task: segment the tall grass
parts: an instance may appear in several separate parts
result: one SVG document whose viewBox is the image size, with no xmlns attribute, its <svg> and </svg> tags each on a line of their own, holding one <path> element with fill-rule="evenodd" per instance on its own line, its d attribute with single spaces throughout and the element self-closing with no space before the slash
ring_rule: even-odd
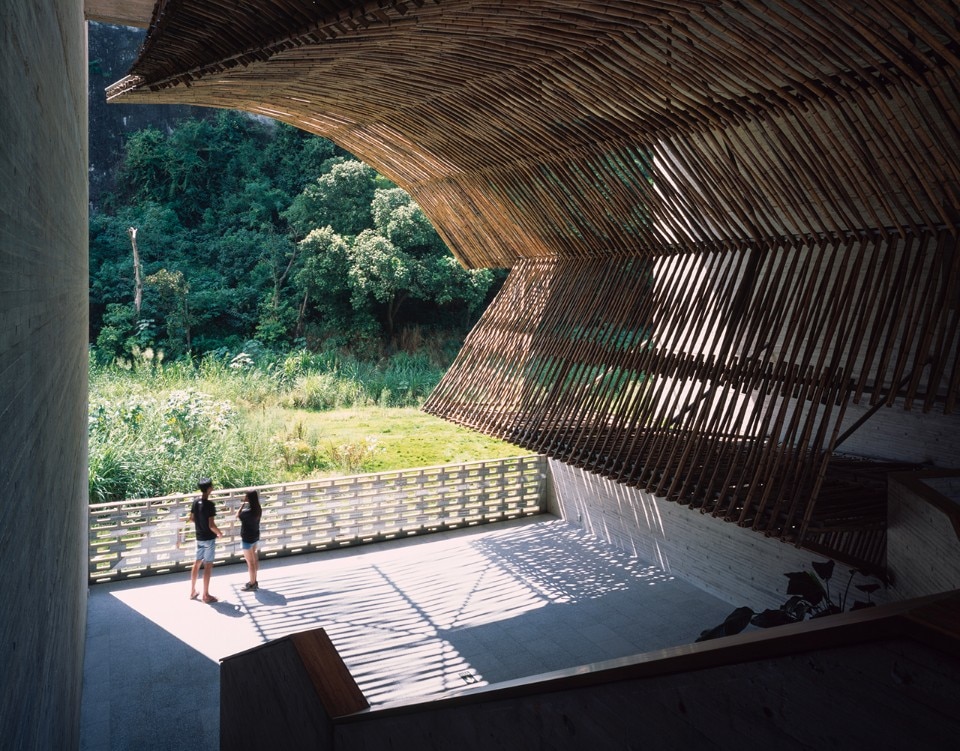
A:
<svg viewBox="0 0 960 751">
<path fill-rule="evenodd" d="M 198 362 L 161 363 L 148 352 L 140 353 L 131 361 L 104 366 L 91 356 L 89 442 L 91 503 L 193 491 L 198 475 L 211 476 L 219 486 L 232 487 L 301 479 L 318 472 L 357 473 L 379 465 L 377 440 L 361 436 L 350 442 L 330 443 L 296 423 L 279 428 L 265 421 L 266 414 L 292 410 L 322 411 L 366 407 L 419 407 L 444 372 L 425 355 L 401 353 L 377 363 L 363 362 L 349 355 L 300 351 L 282 355 L 254 351 L 245 353 L 211 355 Z"/>
<path fill-rule="evenodd" d="M 282 398 L 284 406 L 311 409 L 337 409 L 355 406 L 406 407 L 419 406 L 439 381 L 443 371 L 432 366 L 426 356 L 399 353 L 382 364 L 365 363 L 352 358 L 342 358 L 323 362 L 321 368 L 302 369 Z"/>
<path fill-rule="evenodd" d="M 270 470 L 270 459 L 256 433 L 231 404 L 194 388 L 166 390 L 145 390 L 140 382 L 133 381 L 124 398 L 120 398 L 121 380 L 113 376 L 110 380 L 111 399 L 93 390 L 90 402 L 89 433 L 89 477 L 91 502 L 99 502 L 161 495 L 193 489 L 198 475 L 215 473 L 221 485 L 242 486 L 254 483 Z"/>
</svg>

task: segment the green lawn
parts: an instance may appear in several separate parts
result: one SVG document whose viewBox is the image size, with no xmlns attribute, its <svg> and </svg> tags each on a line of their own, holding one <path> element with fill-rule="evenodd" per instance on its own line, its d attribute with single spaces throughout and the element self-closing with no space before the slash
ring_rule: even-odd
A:
<svg viewBox="0 0 960 751">
<path fill-rule="evenodd" d="M 361 445 L 373 439 L 376 446 L 364 463 L 363 473 L 526 455 L 529 451 L 461 427 L 413 408 L 356 407 L 329 411 L 314 411 L 275 408 L 262 415 L 263 427 L 274 434 L 290 430 L 292 425 L 300 430 L 305 441 L 320 448 Z M 330 471 L 318 474 L 335 474 Z"/>
</svg>

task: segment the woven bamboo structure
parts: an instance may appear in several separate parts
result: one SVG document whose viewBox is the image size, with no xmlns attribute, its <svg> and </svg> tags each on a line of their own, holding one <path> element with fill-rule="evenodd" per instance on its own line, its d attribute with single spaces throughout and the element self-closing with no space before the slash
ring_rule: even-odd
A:
<svg viewBox="0 0 960 751">
<path fill-rule="evenodd" d="M 107 93 L 124 101 L 161 101 L 246 109 L 329 137 L 411 192 L 464 266 L 512 268 L 505 287 L 470 336 L 458 360 L 427 403 L 430 412 L 758 530 L 860 560 L 882 560 L 884 516 L 866 482 L 870 468 L 831 460 L 850 403 L 950 413 L 957 408 L 960 190 L 960 7 L 953 0 L 845 2 L 830 0 L 515 0 L 370 0 L 363 2 L 296 0 L 159 0 L 142 54 L 129 75 Z"/>
</svg>

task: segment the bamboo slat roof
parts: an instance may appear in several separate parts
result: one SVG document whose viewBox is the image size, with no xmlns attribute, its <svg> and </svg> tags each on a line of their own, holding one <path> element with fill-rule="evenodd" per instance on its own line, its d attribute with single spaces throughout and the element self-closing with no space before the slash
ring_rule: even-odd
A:
<svg viewBox="0 0 960 751">
<path fill-rule="evenodd" d="M 955 0 L 843 2 L 831 0 L 374 0 L 359 2 L 308 0 L 160 0 L 132 74 L 107 91 L 111 99 L 209 105 L 262 113 L 330 138 L 409 190 L 466 267 L 513 267 L 509 283 L 472 335 L 461 357 L 428 404 L 430 411 L 632 483 L 703 505 L 723 517 L 793 538 L 817 521 L 813 501 L 825 479 L 846 406 L 857 401 L 952 413 L 960 390 L 958 357 L 960 177 L 960 8 Z"/>
<path fill-rule="evenodd" d="M 511 266 L 518 257 L 650 252 L 684 239 L 727 244 L 807 232 L 844 232 L 956 223 L 949 207 L 958 206 L 956 78 L 958 55 L 955 2 L 780 0 L 637 2 L 427 0 L 359 3 L 304 0 L 165 0 L 159 3 L 141 56 L 128 78 L 110 89 L 110 97 L 240 108 L 263 113 L 330 137 L 408 189 L 442 232 L 456 254 L 468 266 Z"/>
<path fill-rule="evenodd" d="M 110 24 L 130 26 L 145 28 L 149 25 L 156 0 L 84 0 L 84 16 L 86 20 Z"/>
</svg>

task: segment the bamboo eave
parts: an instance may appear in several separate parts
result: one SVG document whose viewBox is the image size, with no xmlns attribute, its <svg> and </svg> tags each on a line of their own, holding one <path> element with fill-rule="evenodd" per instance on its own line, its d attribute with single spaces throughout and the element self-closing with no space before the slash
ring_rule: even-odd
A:
<svg viewBox="0 0 960 751">
<path fill-rule="evenodd" d="M 430 412 L 787 539 L 837 546 L 874 558 L 882 547 L 872 530 L 849 542 L 841 508 L 818 515 L 815 498 L 822 489 L 840 485 L 831 461 L 851 405 L 874 404 L 953 415 L 960 395 L 960 227 L 960 7 L 955 0 L 836 3 L 829 0 L 589 1 L 371 0 L 365 3 L 294 0 L 166 0 L 158 4 L 143 51 L 128 77 L 109 89 L 110 100 L 170 102 L 236 108 L 269 115 L 335 141 L 411 192 L 464 266 L 512 268 L 510 280 L 427 405 Z"/>
</svg>

